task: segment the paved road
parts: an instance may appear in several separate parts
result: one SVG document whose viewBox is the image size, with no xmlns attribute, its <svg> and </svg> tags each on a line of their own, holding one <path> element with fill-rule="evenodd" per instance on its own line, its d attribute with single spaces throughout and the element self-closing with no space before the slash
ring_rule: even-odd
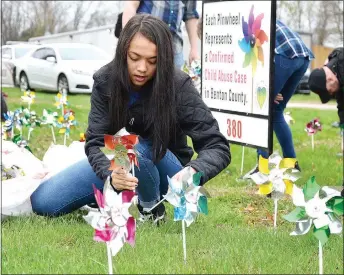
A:
<svg viewBox="0 0 344 275">
<path fill-rule="evenodd" d="M 287 108 L 309 108 L 313 109 L 330 110 L 337 110 L 337 106 L 332 104 L 325 104 L 307 103 L 288 103 L 287 106 Z"/>
</svg>

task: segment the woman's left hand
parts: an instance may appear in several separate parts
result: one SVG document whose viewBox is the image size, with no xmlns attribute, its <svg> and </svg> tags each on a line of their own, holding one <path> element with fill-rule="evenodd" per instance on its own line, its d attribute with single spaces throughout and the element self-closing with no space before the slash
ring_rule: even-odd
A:
<svg viewBox="0 0 344 275">
<path fill-rule="evenodd" d="M 279 104 L 279 101 L 283 101 L 283 97 L 282 94 L 278 93 L 280 94 L 276 94 L 278 95 L 276 96 L 274 102 L 277 104 Z"/>
<path fill-rule="evenodd" d="M 186 167 L 184 168 L 172 177 L 175 179 L 178 181 L 178 180 L 183 179 L 181 178 L 185 175 L 184 174 L 188 173 L 188 167 Z M 190 167 L 191 173 L 192 175 L 198 172 L 194 169 L 195 168 Z"/>
</svg>

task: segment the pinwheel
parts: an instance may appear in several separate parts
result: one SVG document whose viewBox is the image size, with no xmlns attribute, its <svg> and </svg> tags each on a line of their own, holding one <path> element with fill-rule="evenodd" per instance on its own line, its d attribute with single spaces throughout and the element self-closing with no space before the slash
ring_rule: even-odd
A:
<svg viewBox="0 0 344 275">
<path fill-rule="evenodd" d="M 2 128 L 4 136 L 5 139 L 10 138 L 12 138 L 14 134 L 14 114 L 12 111 L 8 111 L 8 112 L 4 114 L 5 121 L 2 125 Z"/>
<path fill-rule="evenodd" d="M 310 231 L 310 230 L 313 225 L 313 234 L 318 239 L 319 245 L 319 273 L 323 275 L 323 269 L 322 248 L 329 238 L 330 234 L 340 234 L 342 231 L 341 217 L 343 214 L 343 197 L 341 197 L 339 192 L 325 186 L 321 188 L 316 182 L 314 176 L 310 178 L 302 189 L 295 186 L 292 193 L 293 202 L 296 207 L 297 208 L 283 218 L 290 222 L 296 222 L 296 228 L 290 235 L 294 236 L 303 235 Z"/>
<path fill-rule="evenodd" d="M 113 159 L 111 160 L 111 164 L 109 170 L 113 170 L 119 165 L 123 166 L 128 171 L 132 169 L 133 176 L 135 176 L 134 171 L 134 163 L 138 168 L 139 166 L 137 159 L 138 152 L 135 151 L 135 146 L 138 142 L 138 136 L 128 133 L 124 127 L 114 135 L 104 135 L 104 140 L 105 148 L 111 150 L 115 150 L 115 154 Z M 124 146 L 124 151 L 123 149 Z"/>
<path fill-rule="evenodd" d="M 28 141 L 30 140 L 30 136 L 32 131 L 38 126 L 40 127 L 41 125 L 41 121 L 37 116 L 35 111 L 30 111 L 26 113 L 25 114 L 25 118 L 26 120 L 24 125 L 28 126 L 29 127 L 28 136 Z"/>
<path fill-rule="evenodd" d="M 28 142 L 25 140 L 23 140 L 21 135 L 19 134 L 17 135 L 15 135 L 12 139 L 13 142 L 19 146 L 19 147 L 24 148 L 31 152 L 32 154 L 32 152 L 29 146 L 28 147 Z"/>
<path fill-rule="evenodd" d="M 259 187 L 258 193 L 264 195 L 270 195 L 274 202 L 274 228 L 278 227 L 277 226 L 277 212 L 278 200 L 282 198 L 286 194 L 291 195 L 293 189 L 294 183 L 300 176 L 300 171 L 294 168 L 296 160 L 289 158 L 283 158 L 277 153 L 273 153 L 267 160 L 261 156 L 259 158 L 259 172 L 252 174 L 251 178 Z"/>
<path fill-rule="evenodd" d="M 268 37 L 263 29 L 261 31 L 261 22 L 264 17 L 263 13 L 259 14 L 255 19 L 253 12 L 254 6 L 252 5 L 248 19 L 247 23 L 242 16 L 242 26 L 244 38 L 238 42 L 241 49 L 245 54 L 245 59 L 243 64 L 243 68 L 244 68 L 251 64 L 252 66 L 252 73 L 254 77 L 256 71 L 257 63 L 257 58 L 264 66 L 264 58 L 262 46 L 264 43 L 268 41 Z"/>
<path fill-rule="evenodd" d="M 200 87 L 201 79 L 200 81 L 201 71 L 201 64 L 199 60 L 193 60 L 190 66 L 189 66 L 185 63 L 182 69 L 183 71 L 189 75 L 193 82 L 196 89 L 200 92 Z"/>
<path fill-rule="evenodd" d="M 200 186 L 200 181 L 202 174 L 201 172 L 194 173 L 191 167 L 185 167 L 185 173 L 178 177 L 172 177 L 171 180 L 168 176 L 169 188 L 167 194 L 163 196 L 165 198 L 162 200 L 151 209 L 155 208 L 159 204 L 164 200 L 166 200 L 174 206 L 174 221 L 182 221 L 183 246 L 184 254 L 184 261 L 186 264 L 186 243 L 185 224 L 189 227 L 196 218 L 199 213 L 208 214 L 207 198 L 211 197 L 203 186 Z"/>
<path fill-rule="evenodd" d="M 75 115 L 74 111 L 70 110 L 65 110 L 64 112 L 64 116 L 60 116 L 58 119 L 57 127 L 60 128 L 59 132 L 60 134 L 64 134 L 64 145 L 66 145 L 66 140 L 67 136 L 69 137 L 71 129 L 77 125 L 75 118 L 74 114 Z"/>
<path fill-rule="evenodd" d="M 30 111 L 30 107 L 33 102 L 34 104 L 34 100 L 36 96 L 35 97 L 35 92 L 29 91 L 23 91 L 23 96 L 21 96 L 22 101 L 26 103 L 28 103 L 28 108 Z"/>
<path fill-rule="evenodd" d="M 285 112 L 284 114 L 284 118 L 286 122 L 288 125 L 296 123 L 295 122 L 295 120 L 291 117 L 291 113 L 289 112 Z"/>
<path fill-rule="evenodd" d="M 80 140 L 78 141 L 83 142 L 87 141 L 86 140 L 86 138 L 85 133 L 80 133 Z"/>
<path fill-rule="evenodd" d="M 57 112 L 53 112 L 50 110 L 43 109 L 45 110 L 43 110 L 42 123 L 44 125 L 48 125 L 51 129 L 54 144 L 56 144 L 56 140 L 53 127 L 56 127 L 57 125 L 57 120 L 58 116 Z"/>
<path fill-rule="evenodd" d="M 133 246 L 135 243 L 136 221 L 134 219 L 138 217 L 137 200 L 137 196 L 131 191 L 123 191 L 118 194 L 112 187 L 110 181 L 110 177 L 108 177 L 104 185 L 103 194 L 93 185 L 96 201 L 99 207 L 99 212 L 90 212 L 83 218 L 95 229 L 94 240 L 100 242 L 106 242 L 107 247 L 109 274 L 113 274 L 112 269 L 112 256 L 116 255 L 126 242 Z"/>
<path fill-rule="evenodd" d="M 6 180 L 16 178 L 21 176 L 25 176 L 25 175 L 24 171 L 20 168 L 18 166 L 14 165 L 8 168 L 7 168 L 2 165 L 1 166 L 1 178 L 2 180 Z"/>
<path fill-rule="evenodd" d="M 64 111 L 65 107 L 69 105 L 67 98 L 67 92 L 64 88 L 62 91 L 57 94 L 57 96 L 55 96 L 55 103 L 54 105 L 58 108 L 56 109 L 61 109 L 61 113 L 63 117 L 64 114 L 66 112 Z"/>
<path fill-rule="evenodd" d="M 322 131 L 322 126 L 319 119 L 317 117 L 306 124 L 305 132 L 306 131 L 309 137 L 310 135 L 311 137 L 312 145 L 312 149 L 314 152 L 314 136 L 318 131 Z"/>
</svg>

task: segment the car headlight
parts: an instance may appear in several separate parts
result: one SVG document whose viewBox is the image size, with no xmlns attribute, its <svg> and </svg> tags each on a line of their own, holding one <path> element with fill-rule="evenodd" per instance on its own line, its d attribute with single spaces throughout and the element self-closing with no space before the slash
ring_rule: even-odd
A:
<svg viewBox="0 0 344 275">
<path fill-rule="evenodd" d="M 85 75 L 89 76 L 92 74 L 89 72 L 77 69 L 72 69 L 72 72 L 76 74 Z"/>
</svg>

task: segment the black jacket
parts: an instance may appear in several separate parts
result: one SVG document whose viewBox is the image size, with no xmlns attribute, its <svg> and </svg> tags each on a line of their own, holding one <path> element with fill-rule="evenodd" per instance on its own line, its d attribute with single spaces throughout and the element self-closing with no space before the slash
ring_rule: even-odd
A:
<svg viewBox="0 0 344 275">
<path fill-rule="evenodd" d="M 168 148 L 180 161 L 185 166 L 190 166 L 203 173 L 201 184 L 205 184 L 204 183 L 218 174 L 230 163 L 231 157 L 228 141 L 220 132 L 217 122 L 195 88 L 190 77 L 180 70 L 176 70 L 174 78 L 177 97 L 177 135 L 176 142 L 171 142 Z M 110 163 L 108 159 L 100 149 L 99 147 L 104 147 L 104 134 L 116 134 L 109 132 L 109 105 L 110 100 L 109 79 L 111 72 L 109 63 L 94 74 L 94 83 L 91 98 L 91 109 L 89 115 L 86 137 L 85 151 L 90 163 L 98 177 L 104 180 L 112 173 L 108 170 Z M 142 97 L 129 107 L 129 116 L 127 125 L 124 125 L 129 132 L 137 134 L 144 137 L 149 137 L 149 130 L 142 130 L 146 128 L 144 124 L 145 98 Z M 194 153 L 192 149 L 187 144 L 187 135 L 192 139 L 194 149 L 198 154 L 197 159 L 191 160 Z M 129 121 L 134 122 L 129 125 Z"/>
<path fill-rule="evenodd" d="M 339 83 L 340 87 L 340 91 L 336 94 L 338 113 L 338 115 L 340 120 L 340 124 L 343 125 L 344 123 L 344 48 L 340 47 L 333 50 L 328 57 L 328 62 L 326 65 L 337 76 Z"/>
</svg>

